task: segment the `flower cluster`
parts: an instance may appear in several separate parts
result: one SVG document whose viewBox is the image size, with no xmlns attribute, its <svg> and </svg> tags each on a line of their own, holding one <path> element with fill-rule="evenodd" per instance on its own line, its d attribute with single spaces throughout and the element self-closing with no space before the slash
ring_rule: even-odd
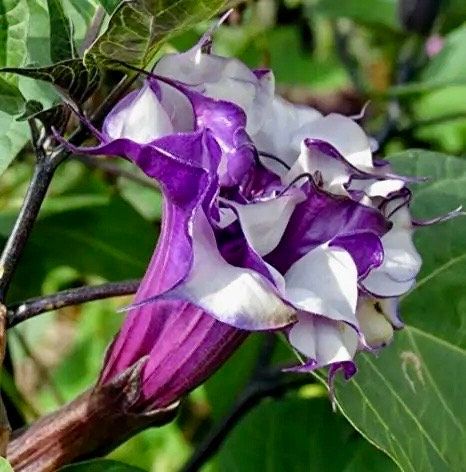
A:
<svg viewBox="0 0 466 472">
<path fill-rule="evenodd" d="M 353 119 L 336 114 L 324 116 L 312 108 L 292 105 L 274 94 L 274 77 L 270 70 L 251 70 L 240 61 L 212 54 L 208 35 L 189 52 L 164 56 L 140 88 L 130 93 L 109 113 L 98 136 L 101 144 L 78 152 L 125 156 L 161 185 L 165 199 L 162 231 L 158 246 L 122 329 L 109 350 L 101 381 L 105 382 L 143 358 L 141 405 L 165 406 L 209 376 L 251 331 L 280 329 L 306 361 L 295 368 L 301 372 L 329 366 L 330 376 L 340 368 L 348 379 L 355 371 L 354 355 L 361 350 L 373 350 L 385 346 L 402 323 L 398 315 L 398 298 L 412 288 L 422 261 L 411 240 L 415 225 L 409 213 L 410 192 L 406 185 L 411 179 L 393 174 L 388 163 L 373 156 L 370 139 Z"/>
</svg>

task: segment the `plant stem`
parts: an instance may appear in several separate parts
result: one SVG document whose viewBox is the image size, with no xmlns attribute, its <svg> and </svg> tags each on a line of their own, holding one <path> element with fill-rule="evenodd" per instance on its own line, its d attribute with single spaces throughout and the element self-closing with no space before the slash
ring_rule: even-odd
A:
<svg viewBox="0 0 466 472">
<path fill-rule="evenodd" d="M 114 383 L 96 387 L 84 393 L 76 399 L 53 413 L 41 418 L 27 429 L 22 431 L 9 443 L 7 457 L 16 472 L 51 472 L 70 462 L 108 453 L 112 449 L 139 431 L 152 426 L 160 426 L 173 420 L 177 412 L 177 404 L 164 409 L 141 413 L 131 412 L 131 407 L 137 389 L 134 384 L 135 378 L 131 375 L 125 375 Z"/>
<path fill-rule="evenodd" d="M 66 290 L 42 297 L 36 297 L 19 303 L 13 304 L 8 307 L 8 323 L 7 327 L 10 328 L 28 319 L 45 312 L 55 310 L 63 307 L 81 304 L 92 301 L 114 297 L 134 294 L 139 286 L 140 280 L 129 280 L 127 281 L 106 283 L 93 286 L 85 286 Z"/>
<path fill-rule="evenodd" d="M 52 179 L 56 167 L 53 163 L 42 160 L 38 160 L 24 200 L 15 224 L 9 236 L 0 258 L 0 300 L 5 300 L 6 295 L 8 288 L 33 226 Z"/>
</svg>

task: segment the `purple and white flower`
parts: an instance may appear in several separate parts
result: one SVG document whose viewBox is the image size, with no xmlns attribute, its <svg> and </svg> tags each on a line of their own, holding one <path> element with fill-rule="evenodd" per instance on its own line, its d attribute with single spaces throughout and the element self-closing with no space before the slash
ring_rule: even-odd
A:
<svg viewBox="0 0 466 472">
<path fill-rule="evenodd" d="M 141 359 L 146 359 L 142 371 L 141 405 L 165 407 L 208 377 L 252 330 L 283 330 L 292 346 L 307 359 L 295 369 L 305 371 L 329 366 L 331 375 L 340 368 L 348 379 L 356 370 L 354 358 L 358 351 L 379 348 L 391 341 L 394 329 L 403 327 L 398 315 L 398 298 L 412 288 L 422 261 L 412 242 L 414 226 L 409 211 L 410 193 L 406 186 L 410 179 L 392 174 L 388 163 L 372 159 L 371 141 L 354 120 L 335 113 L 324 117 L 314 109 L 290 104 L 274 94 L 274 79 L 271 71 L 252 71 L 239 61 L 211 54 L 208 36 L 188 52 L 162 58 L 141 88 L 130 93 L 108 115 L 99 134 L 100 145 L 77 151 L 125 156 L 161 185 L 165 197 L 162 230 L 158 246 L 123 327 L 109 351 L 101 379 L 104 383 Z"/>
</svg>

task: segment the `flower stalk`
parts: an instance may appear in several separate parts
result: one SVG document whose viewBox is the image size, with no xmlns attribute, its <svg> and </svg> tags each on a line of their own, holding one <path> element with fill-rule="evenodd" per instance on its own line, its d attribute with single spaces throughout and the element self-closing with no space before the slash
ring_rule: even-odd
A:
<svg viewBox="0 0 466 472">
<path fill-rule="evenodd" d="M 19 431 L 8 445 L 7 458 L 16 472 L 51 472 L 71 462 L 107 453 L 137 432 L 152 426 L 161 426 L 173 420 L 177 412 L 177 403 L 163 409 L 135 413 L 131 410 L 137 390 L 138 372 L 139 367 L 135 366 L 111 383 L 88 390 L 73 401 L 60 409 L 40 419 L 24 431 Z"/>
</svg>

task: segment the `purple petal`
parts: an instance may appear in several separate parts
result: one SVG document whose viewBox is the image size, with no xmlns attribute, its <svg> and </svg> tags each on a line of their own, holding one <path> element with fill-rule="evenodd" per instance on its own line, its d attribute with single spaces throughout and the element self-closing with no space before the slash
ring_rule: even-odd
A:
<svg viewBox="0 0 466 472">
<path fill-rule="evenodd" d="M 380 237 L 369 231 L 362 230 L 362 231 L 351 234 L 347 234 L 339 236 L 332 240 L 331 246 L 338 246 L 343 248 L 350 253 L 358 269 L 358 278 L 365 278 L 373 268 L 378 267 L 382 264 L 384 256 L 383 246 Z"/>
<path fill-rule="evenodd" d="M 288 226 L 277 248 L 264 259 L 284 274 L 294 262 L 314 248 L 339 236 L 364 231 L 369 231 L 378 236 L 385 234 L 389 229 L 391 225 L 380 212 L 372 208 L 364 206 L 348 198 L 335 197 L 313 188 L 309 193 L 307 200 L 297 206 L 291 218 Z M 361 273 L 365 268 L 361 267 Z"/>
</svg>

